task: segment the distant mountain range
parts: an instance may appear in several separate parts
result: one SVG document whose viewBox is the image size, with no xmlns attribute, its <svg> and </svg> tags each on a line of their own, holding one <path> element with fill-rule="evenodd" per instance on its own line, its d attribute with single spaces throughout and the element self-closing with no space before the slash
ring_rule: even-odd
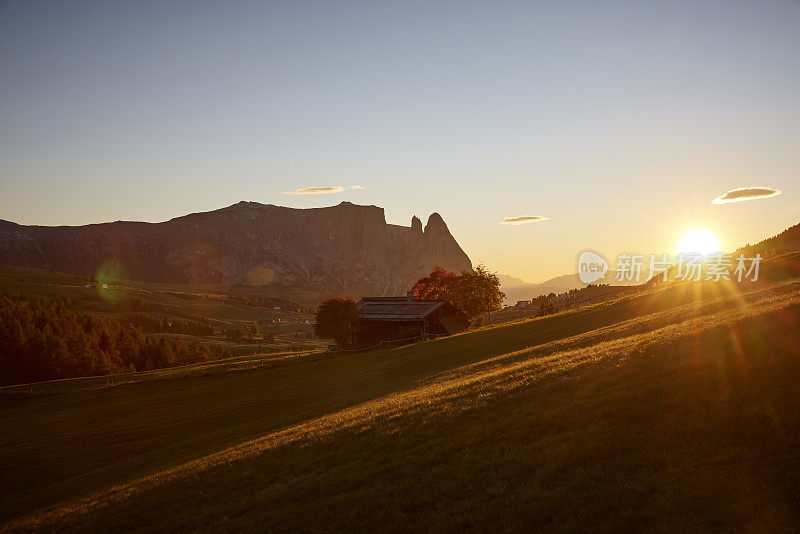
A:
<svg viewBox="0 0 800 534">
<path fill-rule="evenodd" d="M 119 278 L 148 282 L 212 284 L 227 283 L 271 284 L 323 288 L 329 292 L 354 295 L 402 295 L 418 279 L 437 265 L 456 272 L 471 268 L 471 261 L 453 237 L 441 216 L 433 212 L 424 228 L 416 216 L 409 227 L 387 224 L 383 208 L 342 203 L 329 208 L 297 209 L 243 201 L 228 207 L 208 212 L 191 214 L 159 223 L 117 222 L 79 226 L 25 226 L 0 219 L 0 264 L 52 269 L 91 277 L 104 270 Z"/>
<path fill-rule="evenodd" d="M 506 275 L 499 275 L 502 289 L 506 294 L 506 303 L 514 303 L 520 300 L 528 300 L 544 294 L 566 292 L 572 289 L 585 287 L 587 284 L 581 282 L 577 274 L 568 274 L 553 278 L 541 283 L 529 283 L 517 278 Z M 746 245 L 736 250 L 733 254 L 743 253 L 749 256 L 758 253 L 773 259 L 779 255 L 794 254 L 800 251 L 800 224 L 797 224 L 772 237 L 763 240 L 753 245 Z M 612 270 L 606 274 L 604 279 L 596 282 L 613 286 L 620 285 L 632 285 L 628 282 L 619 282 L 615 280 L 616 272 Z M 786 265 L 786 258 L 782 259 L 783 263 L 781 267 L 785 269 L 796 270 L 795 256 L 793 255 L 791 265 Z M 644 283 L 649 277 L 647 266 L 643 266 L 640 283 Z"/>
<path fill-rule="evenodd" d="M 502 289 L 506 295 L 506 303 L 513 304 L 520 300 L 529 300 L 538 296 L 553 293 L 561 293 L 573 289 L 586 287 L 588 284 L 581 282 L 577 273 L 563 275 L 549 279 L 541 283 L 528 283 L 518 278 L 505 275 L 500 276 Z M 637 285 L 630 282 L 619 282 L 615 280 L 616 271 L 610 270 L 603 279 L 594 284 L 605 284 L 613 286 L 630 285 Z M 643 283 L 649 278 L 647 266 L 643 266 L 639 283 Z"/>
</svg>

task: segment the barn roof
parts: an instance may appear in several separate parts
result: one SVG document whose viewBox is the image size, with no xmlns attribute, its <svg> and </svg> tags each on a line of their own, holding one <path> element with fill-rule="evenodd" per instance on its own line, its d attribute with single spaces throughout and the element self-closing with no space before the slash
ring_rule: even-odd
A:
<svg viewBox="0 0 800 534">
<path fill-rule="evenodd" d="M 442 306 L 450 306 L 446 301 L 409 299 L 405 297 L 370 297 L 361 299 L 358 303 L 358 310 L 362 320 L 407 321 L 419 321 L 424 319 Z"/>
</svg>

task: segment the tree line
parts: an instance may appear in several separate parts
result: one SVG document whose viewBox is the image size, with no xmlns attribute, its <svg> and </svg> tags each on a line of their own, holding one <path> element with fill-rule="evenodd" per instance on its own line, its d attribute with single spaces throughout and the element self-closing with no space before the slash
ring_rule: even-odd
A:
<svg viewBox="0 0 800 534">
<path fill-rule="evenodd" d="M 259 342 L 267 344 L 271 344 L 275 343 L 275 334 L 266 329 L 257 327 L 259 326 L 252 324 L 242 328 L 236 328 L 224 329 L 223 333 L 227 341 L 236 343 L 251 342 Z M 256 335 L 261 334 L 261 339 L 256 339 Z"/>
<path fill-rule="evenodd" d="M 151 315 L 141 314 L 131 314 L 119 318 L 119 321 L 125 325 L 142 329 L 144 333 L 172 333 L 199 336 L 212 336 L 215 332 L 211 321 L 205 318 L 193 319 L 182 319 L 163 317 L 156 317 Z"/>
<path fill-rule="evenodd" d="M 120 320 L 93 314 L 82 313 L 69 309 L 67 299 L 49 299 L 4 295 L 0 299 L 0 385 L 64 378 L 149 370 L 210 360 L 227 356 L 226 349 L 214 345 L 202 344 L 195 340 L 189 343 L 179 339 L 158 338 L 145 335 L 146 320 Z"/>
</svg>

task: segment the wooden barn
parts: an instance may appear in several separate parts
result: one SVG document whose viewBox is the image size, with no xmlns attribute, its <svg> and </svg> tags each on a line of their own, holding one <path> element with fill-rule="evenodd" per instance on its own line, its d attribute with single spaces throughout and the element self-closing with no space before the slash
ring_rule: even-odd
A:
<svg viewBox="0 0 800 534">
<path fill-rule="evenodd" d="M 413 292 L 409 292 L 406 297 L 364 297 L 357 303 L 360 317 L 360 327 L 359 339 L 364 343 L 420 338 L 425 339 L 430 336 L 448 335 L 467 329 L 468 323 L 466 316 L 459 310 L 446 301 L 416 299 Z"/>
</svg>

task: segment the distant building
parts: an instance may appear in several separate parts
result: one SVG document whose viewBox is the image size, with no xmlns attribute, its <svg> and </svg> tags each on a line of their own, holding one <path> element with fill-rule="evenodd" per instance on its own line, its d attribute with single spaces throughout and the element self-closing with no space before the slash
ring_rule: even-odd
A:
<svg viewBox="0 0 800 534">
<path fill-rule="evenodd" d="M 467 317 L 459 310 L 446 301 L 416 299 L 413 292 L 409 292 L 406 297 L 364 297 L 358 303 L 361 330 L 359 336 L 362 344 L 369 344 L 383 341 L 425 339 L 431 336 L 449 335 L 467 329 L 468 323 Z"/>
<path fill-rule="evenodd" d="M 515 306 L 517 308 L 527 308 L 531 306 L 531 301 L 529 300 L 520 300 L 519 302 L 518 300 Z"/>
</svg>

